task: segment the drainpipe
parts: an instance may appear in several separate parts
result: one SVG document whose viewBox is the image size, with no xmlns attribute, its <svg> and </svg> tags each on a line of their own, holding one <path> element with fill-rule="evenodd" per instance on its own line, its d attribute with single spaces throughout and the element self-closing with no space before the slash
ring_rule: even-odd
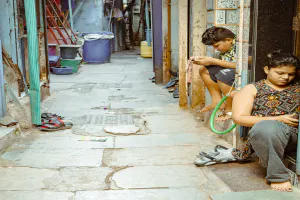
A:
<svg viewBox="0 0 300 200">
<path fill-rule="evenodd" d="M 146 0 L 145 9 L 146 26 L 147 27 L 146 38 L 148 45 L 149 46 L 151 46 L 151 41 L 150 30 L 150 26 L 149 13 L 148 0 Z"/>
<path fill-rule="evenodd" d="M 74 32 L 73 19 L 73 12 L 71 0 L 68 0 L 69 7 L 69 11 L 70 23 L 71 28 Z M 72 41 L 75 41 L 74 35 L 72 33 Z"/>
<path fill-rule="evenodd" d="M 0 65 L 0 118 L 5 116 L 6 111 L 6 100 L 4 90 L 4 74 L 3 70 L 2 55 L 2 48 L 0 48 L 0 62 L 1 60 Z M 1 40 L 0 41 L 0 47 L 2 47 Z"/>
<path fill-rule="evenodd" d="M 73 25 L 73 13 L 71 0 L 68 0 L 69 9 L 69 13 L 70 21 L 71 28 L 74 32 Z M 72 34 L 72 41 L 74 39 Z"/>
<path fill-rule="evenodd" d="M 39 41 L 38 37 L 37 26 L 36 9 L 35 0 L 26 0 L 25 2 L 24 0 L 25 6 L 25 12 L 27 28 L 28 42 L 28 57 L 29 63 L 30 85 L 29 92 L 31 109 L 32 123 L 36 125 L 40 125 L 41 123 L 41 116 L 40 103 L 41 99 L 40 92 L 40 72 L 38 60 L 38 41 Z"/>
</svg>

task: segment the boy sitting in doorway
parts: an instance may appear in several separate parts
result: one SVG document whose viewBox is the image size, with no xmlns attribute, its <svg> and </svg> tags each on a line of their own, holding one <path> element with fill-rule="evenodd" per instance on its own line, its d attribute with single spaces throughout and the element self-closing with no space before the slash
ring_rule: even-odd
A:
<svg viewBox="0 0 300 200">
<path fill-rule="evenodd" d="M 219 54 L 216 58 L 210 57 L 200 57 L 196 56 L 191 58 L 195 64 L 202 65 L 200 68 L 200 75 L 212 98 L 212 103 L 203 108 L 200 112 L 206 112 L 214 109 L 219 102 L 222 98 L 222 94 L 225 95 L 229 92 L 234 82 L 235 78 L 236 58 L 235 35 L 233 32 L 225 28 L 219 27 L 211 27 L 204 32 L 202 36 L 202 42 L 206 45 L 211 45 L 215 50 L 219 52 Z M 220 118 L 224 120 L 230 119 L 232 114 L 232 99 L 230 96 L 226 101 L 226 105 L 223 104 L 220 108 L 224 110 L 223 117 Z"/>
</svg>

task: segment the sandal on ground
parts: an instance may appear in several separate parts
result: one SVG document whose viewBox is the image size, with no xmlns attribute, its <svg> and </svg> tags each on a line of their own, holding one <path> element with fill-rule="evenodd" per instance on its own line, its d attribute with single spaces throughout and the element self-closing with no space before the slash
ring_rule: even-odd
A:
<svg viewBox="0 0 300 200">
<path fill-rule="evenodd" d="M 47 120 L 50 122 L 55 121 L 53 122 L 59 121 L 60 123 L 64 123 L 66 125 L 73 126 L 73 123 L 71 122 L 67 122 L 64 120 L 63 120 L 64 118 L 58 115 L 50 113 L 42 113 L 41 118 L 42 116 L 42 121 Z"/>
<path fill-rule="evenodd" d="M 173 98 L 179 98 L 179 88 L 176 88 L 173 92 Z"/>
<path fill-rule="evenodd" d="M 196 158 L 196 160 L 194 162 L 195 165 L 200 166 L 206 166 L 215 164 L 231 162 L 236 161 L 232 154 L 232 147 L 231 149 L 217 148 L 217 152 L 208 153 L 202 152 L 200 154 L 199 158 Z"/>
<path fill-rule="evenodd" d="M 173 80 L 169 82 L 163 87 L 164 89 L 169 88 L 175 86 L 178 81 L 179 80 Z"/>
<path fill-rule="evenodd" d="M 44 123 L 43 125 L 36 127 L 39 129 L 37 130 L 43 131 L 52 132 L 56 131 L 69 129 L 73 127 L 68 125 L 62 124 L 58 125 L 49 123 Z"/>
<path fill-rule="evenodd" d="M 45 119 L 56 117 L 62 119 L 64 119 L 64 117 L 54 114 L 50 113 L 43 113 L 42 112 L 41 117 Z"/>
</svg>

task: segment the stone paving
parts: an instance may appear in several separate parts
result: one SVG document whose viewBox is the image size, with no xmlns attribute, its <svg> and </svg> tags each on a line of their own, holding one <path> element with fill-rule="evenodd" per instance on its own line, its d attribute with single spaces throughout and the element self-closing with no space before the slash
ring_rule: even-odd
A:
<svg viewBox="0 0 300 200">
<path fill-rule="evenodd" d="M 216 144 L 229 145 L 224 141 L 212 134 L 208 129 L 204 127 L 203 122 L 197 121 L 189 111 L 180 109 L 178 105 L 178 99 L 173 99 L 171 94 L 161 86 L 153 84 L 149 79 L 153 76 L 151 59 L 142 59 L 134 53 L 130 52 L 119 54 L 114 54 L 111 63 L 96 65 L 90 65 L 84 64 L 77 74 L 65 76 L 51 76 L 51 96 L 43 102 L 43 110 L 59 114 L 74 122 L 74 129 L 49 133 L 32 130 L 30 134 L 8 148 L 0 158 L 0 199 L 11 200 L 71 200 L 114 200 L 118 199 L 127 200 L 184 200 L 205 200 L 210 199 L 210 195 L 226 193 L 231 191 L 208 167 L 198 168 L 193 163 L 196 155 L 202 150 L 212 149 Z M 106 133 L 102 128 L 112 126 L 123 126 L 134 125 L 140 128 L 139 133 L 126 135 Z M 99 137 L 106 140 L 96 141 Z M 84 136 L 86 140 L 82 141 Z"/>
</svg>

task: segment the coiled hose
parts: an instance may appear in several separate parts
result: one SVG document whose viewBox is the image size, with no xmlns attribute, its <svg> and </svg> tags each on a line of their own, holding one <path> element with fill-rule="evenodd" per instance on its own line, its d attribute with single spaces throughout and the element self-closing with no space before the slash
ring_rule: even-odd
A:
<svg viewBox="0 0 300 200">
<path fill-rule="evenodd" d="M 210 126 L 213 132 L 217 134 L 225 134 L 231 131 L 235 128 L 236 128 L 236 126 L 238 125 L 234 124 L 228 129 L 224 131 L 220 131 L 216 130 L 214 126 L 214 123 L 215 119 L 214 121 L 217 112 L 222 104 L 223 104 L 228 97 L 228 95 L 225 95 L 217 105 L 212 114 L 210 120 Z"/>
</svg>

